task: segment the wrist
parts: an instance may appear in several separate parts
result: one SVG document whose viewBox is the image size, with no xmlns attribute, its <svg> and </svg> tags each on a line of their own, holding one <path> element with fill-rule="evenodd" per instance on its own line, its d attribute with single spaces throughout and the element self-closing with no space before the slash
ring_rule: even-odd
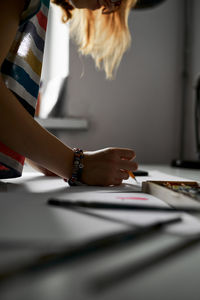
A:
<svg viewBox="0 0 200 300">
<path fill-rule="evenodd" d="M 71 178 L 70 176 L 69 180 L 64 180 L 67 181 L 70 186 L 72 186 L 83 185 L 82 181 L 81 183 L 82 171 L 84 166 L 83 164 L 83 160 L 84 156 L 83 151 L 82 149 L 74 148 L 73 150 L 74 154 L 72 167 Z"/>
</svg>

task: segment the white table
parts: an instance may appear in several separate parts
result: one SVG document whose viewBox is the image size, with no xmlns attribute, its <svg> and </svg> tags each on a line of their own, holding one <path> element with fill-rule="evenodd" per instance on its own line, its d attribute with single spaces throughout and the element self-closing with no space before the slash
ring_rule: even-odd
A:
<svg viewBox="0 0 200 300">
<path fill-rule="evenodd" d="M 57 268 L 50 267 L 47 272 L 40 272 L 27 276 L 23 276 L 4 282 L 0 285 L 0 300 L 46 299 L 50 300 L 73 299 L 77 300 L 82 299 L 107 299 L 111 300 L 132 299 L 193 299 L 199 299 L 200 255 L 200 243 L 183 251 L 169 251 L 171 247 L 175 247 L 177 243 L 183 243 L 186 238 L 162 232 L 156 235 L 117 249 L 69 264 L 59 264 Z M 0 243 L 7 241 L 12 242 L 22 242 L 50 249 L 54 246 L 69 245 L 78 242 L 84 242 L 89 239 L 127 229 L 127 225 L 120 223 L 71 210 L 57 209 L 47 206 L 46 202 L 49 197 L 55 196 L 67 190 L 66 184 L 62 180 L 55 178 L 46 178 L 36 173 L 25 172 L 23 178 L 5 181 L 1 186 L 3 192 L 0 193 Z M 159 170 L 172 175 L 200 181 L 199 171 L 192 171 L 162 166 L 142 166 L 141 169 L 150 170 Z M 1 248 L 1 265 L 3 260 L 15 263 L 15 259 L 21 257 L 29 259 L 37 250 L 31 248 L 25 249 Z M 116 275 L 115 282 L 107 281 Z M 137 263 L 143 261 L 143 267 L 140 265 L 137 269 Z M 167 249 L 168 255 L 162 256 Z M 156 261 L 160 254 L 162 259 Z M 149 263 L 144 263 L 150 257 Z"/>
</svg>

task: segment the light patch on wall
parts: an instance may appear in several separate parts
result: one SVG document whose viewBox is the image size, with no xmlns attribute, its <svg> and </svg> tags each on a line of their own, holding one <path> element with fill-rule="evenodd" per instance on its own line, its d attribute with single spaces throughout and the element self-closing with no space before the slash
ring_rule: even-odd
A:
<svg viewBox="0 0 200 300">
<path fill-rule="evenodd" d="M 43 95 L 40 107 L 40 117 L 44 118 L 47 117 L 52 109 L 56 104 L 61 86 L 64 80 L 69 74 L 69 25 L 62 23 L 61 19 L 62 15 L 62 11 L 58 6 L 51 4 L 49 14 L 47 29 L 47 33 L 45 47 L 43 65 L 41 78 L 42 82 L 42 89 L 41 91 Z"/>
</svg>

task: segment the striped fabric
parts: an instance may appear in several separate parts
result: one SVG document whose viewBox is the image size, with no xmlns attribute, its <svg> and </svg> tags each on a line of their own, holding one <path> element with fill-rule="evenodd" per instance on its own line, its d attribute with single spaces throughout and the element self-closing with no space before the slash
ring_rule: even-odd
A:
<svg viewBox="0 0 200 300">
<path fill-rule="evenodd" d="M 26 7 L 21 16 L 21 21 L 13 43 L 9 52 L 1 67 L 1 73 L 7 87 L 11 90 L 18 100 L 29 113 L 34 116 L 37 100 L 39 88 L 42 64 L 44 50 L 44 46 L 48 14 L 49 4 L 50 0 L 29 0 Z M 8 147 L 0 141 L 0 178 L 12 178 L 21 176 L 23 168 L 25 157 L 8 148 Z"/>
</svg>

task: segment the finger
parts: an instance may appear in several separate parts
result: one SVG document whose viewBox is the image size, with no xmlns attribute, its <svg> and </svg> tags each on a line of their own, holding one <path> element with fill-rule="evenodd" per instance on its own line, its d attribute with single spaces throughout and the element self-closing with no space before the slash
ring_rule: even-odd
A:
<svg viewBox="0 0 200 300">
<path fill-rule="evenodd" d="M 137 170 L 138 166 L 138 164 L 134 161 L 125 160 L 121 160 L 119 163 L 118 168 L 119 166 L 119 169 L 131 171 L 133 171 Z"/>
<path fill-rule="evenodd" d="M 123 180 L 127 180 L 129 177 L 129 175 L 127 171 L 123 170 L 119 170 L 118 173 L 118 177 L 116 178 Z"/>
<path fill-rule="evenodd" d="M 129 175 L 127 171 L 123 170 L 116 170 L 113 174 L 112 176 L 108 176 L 107 178 L 104 178 L 103 185 L 106 186 L 115 185 L 119 185 L 121 184 L 123 180 L 127 180 L 129 177 Z"/>
<path fill-rule="evenodd" d="M 118 170 L 118 172 L 117 172 L 115 177 L 113 179 L 111 185 L 119 185 L 121 184 L 123 180 L 127 180 L 129 177 L 129 175 L 127 171 L 122 170 Z"/>
<path fill-rule="evenodd" d="M 129 160 L 135 158 L 136 156 L 135 152 L 131 149 L 125 148 L 120 148 L 116 150 L 118 151 L 117 152 L 120 158 L 128 159 Z"/>
</svg>

